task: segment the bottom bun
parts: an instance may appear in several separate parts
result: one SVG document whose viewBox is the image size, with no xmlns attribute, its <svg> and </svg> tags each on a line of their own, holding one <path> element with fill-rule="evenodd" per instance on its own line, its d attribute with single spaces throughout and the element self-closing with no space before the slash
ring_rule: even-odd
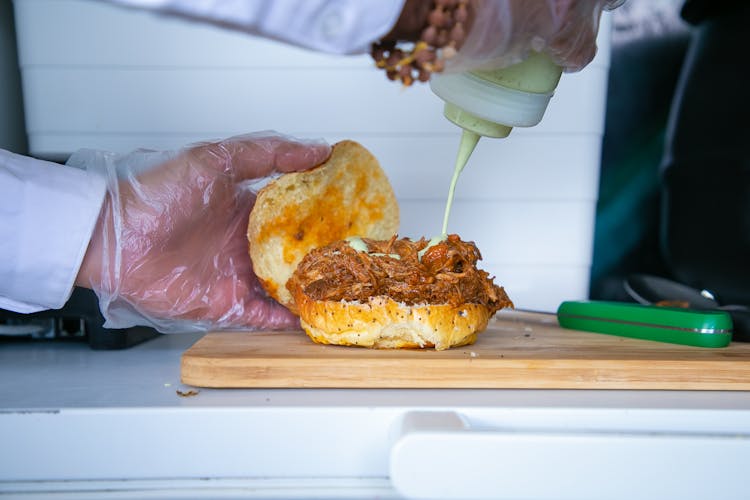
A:
<svg viewBox="0 0 750 500">
<path fill-rule="evenodd" d="M 295 298 L 299 310 L 302 327 L 309 337 L 317 343 L 387 349 L 421 348 L 432 347 L 438 350 L 475 343 L 478 333 L 486 329 L 490 315 L 488 308 L 480 304 L 464 304 L 457 306 L 446 304 L 409 305 L 397 302 L 385 296 L 371 297 L 368 302 L 348 301 L 313 301 L 301 292 Z"/>
</svg>

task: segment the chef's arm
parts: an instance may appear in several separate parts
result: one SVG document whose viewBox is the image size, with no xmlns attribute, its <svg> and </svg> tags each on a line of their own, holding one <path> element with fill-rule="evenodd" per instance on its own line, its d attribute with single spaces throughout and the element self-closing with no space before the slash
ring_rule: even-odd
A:
<svg viewBox="0 0 750 500">
<path fill-rule="evenodd" d="M 22 313 L 29 313 L 62 307 L 68 299 L 99 214 L 106 189 L 105 180 L 83 170 L 19 155 L 0 149 L 0 308 Z"/>
<path fill-rule="evenodd" d="M 404 7 L 404 0 L 248 0 L 244 1 L 186 0 L 105 0 L 111 3 L 134 8 L 145 9 L 212 24 L 318 51 L 339 54 L 355 54 L 369 51 L 371 42 L 380 39 L 394 27 Z M 424 16 L 419 22 L 424 23 Z"/>
<path fill-rule="evenodd" d="M 435 49 L 452 45 L 460 49 L 456 58 L 443 54 L 449 60 L 445 70 L 453 72 L 480 68 L 485 69 L 501 68 L 524 59 L 533 51 L 543 51 L 568 72 L 580 70 L 592 60 L 596 52 L 596 41 L 601 11 L 619 6 L 623 0 L 469 0 L 458 9 L 455 2 L 443 0 L 435 8 L 432 1 L 424 0 L 229 0 L 221 2 L 209 0 L 103 0 L 123 6 L 149 10 L 212 24 L 318 51 L 339 54 L 358 54 L 370 52 L 373 43 L 398 41 L 413 42 L 420 40 Z M 388 54 L 407 64 L 417 58 L 417 47 L 425 47 L 406 43 L 405 53 L 394 56 L 387 47 Z M 377 50 L 372 53 L 378 57 L 384 70 L 387 58 Z M 399 69 L 400 63 L 388 62 L 390 70 Z M 461 33 L 455 32 L 456 23 L 462 26 Z M 441 41 L 438 31 L 442 31 L 445 39 Z"/>
<path fill-rule="evenodd" d="M 74 285 L 93 289 L 98 297 L 106 328 L 125 328 L 136 325 L 152 326 L 163 332 L 203 331 L 224 328 L 290 328 L 299 324 L 296 316 L 266 296 L 253 272 L 247 249 L 247 217 L 256 196 L 248 184 L 274 175 L 308 169 L 322 163 L 330 153 L 330 145 L 319 140 L 303 140 L 273 132 L 260 132 L 168 151 L 136 150 L 126 155 L 94 150 L 79 150 L 70 157 L 66 165 L 43 161 L 0 150 L 0 308 L 22 313 L 61 308 L 69 298 Z"/>
</svg>

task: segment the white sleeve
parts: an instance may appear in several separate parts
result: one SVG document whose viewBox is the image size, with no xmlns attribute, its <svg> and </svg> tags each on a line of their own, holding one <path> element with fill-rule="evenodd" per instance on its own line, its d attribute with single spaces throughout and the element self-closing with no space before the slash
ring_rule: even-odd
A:
<svg viewBox="0 0 750 500">
<path fill-rule="evenodd" d="M 107 0 L 121 5 L 152 10 L 163 13 L 175 14 L 191 19 L 207 22 L 256 35 L 323 52 L 343 54 L 365 53 L 369 50 L 370 44 L 388 33 L 395 24 L 401 12 L 405 0 L 189 0 Z"/>
<path fill-rule="evenodd" d="M 0 308 L 25 313 L 62 307 L 68 299 L 99 214 L 106 190 L 105 180 L 81 169 L 18 155 L 0 149 Z"/>
</svg>

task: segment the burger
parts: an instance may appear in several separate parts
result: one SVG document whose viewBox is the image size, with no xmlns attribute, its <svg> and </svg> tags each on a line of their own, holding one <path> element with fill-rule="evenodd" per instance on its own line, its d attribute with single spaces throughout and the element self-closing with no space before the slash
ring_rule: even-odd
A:
<svg viewBox="0 0 750 500">
<path fill-rule="evenodd" d="M 355 141 L 344 141 L 334 145 L 331 156 L 324 164 L 308 171 L 284 174 L 259 191 L 248 225 L 249 249 L 255 272 L 267 293 L 299 316 L 302 329 L 316 343 L 381 348 L 433 348 L 440 350 L 473 343 L 497 310 L 514 306 L 502 287 L 497 285 L 487 272 L 476 267 L 481 255 L 476 245 L 453 234 L 429 240 L 398 237 L 399 209 L 392 187 L 375 157 Z"/>
</svg>

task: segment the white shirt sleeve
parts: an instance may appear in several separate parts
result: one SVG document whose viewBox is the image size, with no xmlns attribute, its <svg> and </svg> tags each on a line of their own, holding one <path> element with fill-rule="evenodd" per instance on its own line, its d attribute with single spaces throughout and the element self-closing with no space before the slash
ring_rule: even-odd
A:
<svg viewBox="0 0 750 500">
<path fill-rule="evenodd" d="M 61 308 L 68 299 L 99 214 L 106 190 L 106 180 L 81 169 L 18 155 L 0 149 L 0 308 L 25 313 Z"/>
<path fill-rule="evenodd" d="M 164 0 L 107 0 L 112 3 L 177 15 L 191 19 L 207 22 L 322 52 L 345 54 L 365 53 L 369 50 L 370 44 L 388 33 L 395 24 L 406 0 Z"/>
</svg>

